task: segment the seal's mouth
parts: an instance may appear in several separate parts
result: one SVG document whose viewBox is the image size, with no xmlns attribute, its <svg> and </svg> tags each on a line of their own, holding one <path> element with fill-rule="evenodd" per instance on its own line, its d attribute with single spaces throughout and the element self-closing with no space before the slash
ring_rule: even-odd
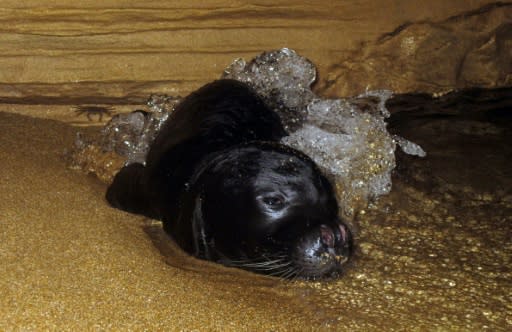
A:
<svg viewBox="0 0 512 332">
<path fill-rule="evenodd" d="M 329 248 L 334 248 L 336 238 L 334 233 L 331 228 L 326 225 L 322 225 L 320 226 L 321 236 L 321 242 Z"/>
<path fill-rule="evenodd" d="M 320 225 L 320 234 L 321 241 L 329 251 L 333 250 L 336 251 L 340 249 L 343 251 L 346 251 L 350 249 L 350 245 L 351 239 L 350 233 L 347 227 L 343 224 L 339 223 L 334 228 L 334 229 L 324 224 Z"/>
<path fill-rule="evenodd" d="M 333 275 L 339 275 L 342 271 L 343 266 L 349 259 L 351 251 L 351 235 L 347 226 L 340 222 L 332 224 L 322 224 L 302 237 L 297 244 L 296 249 L 292 256 L 293 264 L 300 270 L 299 277 L 307 279 L 311 279 L 328 278 Z"/>
<path fill-rule="evenodd" d="M 323 225 L 320 226 L 321 234 L 321 239 L 322 243 L 326 246 L 326 250 L 325 254 L 328 255 L 330 260 L 334 260 L 339 268 L 349 260 L 350 250 L 350 234 L 347 227 L 343 224 L 339 224 L 333 230 L 329 226 Z"/>
</svg>

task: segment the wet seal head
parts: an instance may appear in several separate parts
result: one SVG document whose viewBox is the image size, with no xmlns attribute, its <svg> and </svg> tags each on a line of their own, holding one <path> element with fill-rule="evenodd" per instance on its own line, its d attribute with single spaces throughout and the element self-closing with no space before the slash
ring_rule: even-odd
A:
<svg viewBox="0 0 512 332">
<path fill-rule="evenodd" d="M 197 240 L 194 251 L 197 256 L 257 272 L 290 278 L 295 277 L 316 278 L 338 274 L 350 255 L 351 239 L 349 229 L 338 219 L 338 208 L 331 185 L 307 156 L 279 144 L 264 142 L 252 142 L 220 153 L 207 162 L 192 181 L 189 200 L 194 202 L 196 211 L 191 218 L 197 232 L 193 237 Z"/>
<path fill-rule="evenodd" d="M 163 220 L 165 229 L 184 250 L 200 258 L 260 273 L 287 278 L 301 278 L 314 279 L 339 275 L 351 253 L 352 239 L 348 227 L 338 218 L 338 207 L 331 184 L 309 157 L 302 153 L 278 143 L 279 139 L 286 134 L 277 115 L 265 106 L 259 97 L 244 84 L 231 80 L 220 80 L 207 85 L 189 96 L 176 108 L 152 145 L 145 166 L 136 163 L 125 167 L 117 174 L 107 193 L 107 199 L 115 207 Z"/>
</svg>

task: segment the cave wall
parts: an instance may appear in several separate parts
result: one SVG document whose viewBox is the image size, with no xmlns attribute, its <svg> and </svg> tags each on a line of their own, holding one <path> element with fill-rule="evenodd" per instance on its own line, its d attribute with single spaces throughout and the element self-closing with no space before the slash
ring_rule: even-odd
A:
<svg viewBox="0 0 512 332">
<path fill-rule="evenodd" d="M 438 93 L 469 86 L 495 87 L 511 84 L 512 60 L 512 3 L 470 0 L 440 1 L 365 0 L 356 2 L 338 1 L 296 2 L 275 0 L 271 1 L 125 1 L 106 0 L 83 3 L 60 0 L 25 1 L 3 0 L 0 6 L 0 104 L 55 104 L 97 102 L 134 104 L 145 100 L 150 93 L 166 93 L 172 95 L 182 95 L 219 76 L 224 68 L 238 57 L 249 59 L 263 51 L 285 47 L 294 49 L 314 62 L 318 69 L 317 90 L 326 95 L 346 96 L 356 94 L 367 88 L 388 88 L 399 92 L 418 91 Z"/>
</svg>

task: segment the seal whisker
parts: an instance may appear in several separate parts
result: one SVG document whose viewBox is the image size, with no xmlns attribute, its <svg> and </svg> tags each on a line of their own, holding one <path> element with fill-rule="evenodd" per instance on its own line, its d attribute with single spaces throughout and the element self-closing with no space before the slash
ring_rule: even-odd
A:
<svg viewBox="0 0 512 332">
<path fill-rule="evenodd" d="M 287 281 L 291 282 L 289 283 L 297 281 L 299 279 L 300 275 L 304 269 L 302 268 L 298 269 L 296 269 L 295 274 L 296 275 L 294 275 Z"/>
<path fill-rule="evenodd" d="M 278 271 L 271 273 L 270 273 L 267 275 L 279 277 L 283 277 L 284 273 L 285 275 L 287 271 L 289 271 L 290 268 L 287 269 L 283 271 Z"/>
<path fill-rule="evenodd" d="M 284 256 L 281 256 L 281 258 L 265 261 L 257 261 L 253 260 L 239 261 L 231 261 L 229 262 L 231 266 L 253 269 L 259 271 L 271 271 L 283 269 L 291 266 L 292 262 L 286 260 Z"/>
<path fill-rule="evenodd" d="M 276 259 L 271 261 L 266 261 L 260 262 L 252 260 L 240 260 L 236 261 L 230 260 L 230 262 L 237 264 L 241 264 L 247 266 L 266 266 L 282 262 L 284 262 L 284 261 L 281 257 L 280 259 Z"/>
<path fill-rule="evenodd" d="M 298 274 L 298 270 L 295 268 L 293 268 L 292 272 L 291 270 L 289 274 L 284 277 L 287 279 L 292 279 L 292 278 L 297 276 Z"/>
<path fill-rule="evenodd" d="M 273 265 L 277 263 L 286 262 L 282 259 L 275 259 L 277 260 L 267 261 L 268 262 L 249 263 L 249 264 L 257 266 L 264 266 Z"/>
<path fill-rule="evenodd" d="M 296 273 L 296 270 L 293 266 L 283 271 L 279 274 L 276 274 L 276 276 L 278 276 L 282 278 L 287 279 L 292 276 Z"/>
<path fill-rule="evenodd" d="M 295 268 L 287 255 L 283 253 L 277 253 L 270 256 L 266 255 L 262 255 L 261 257 L 241 260 L 230 260 L 223 263 L 225 264 L 234 267 L 244 268 L 256 272 L 260 272 L 271 275 L 279 276 L 286 275 L 292 272 Z"/>
<path fill-rule="evenodd" d="M 276 265 L 263 268 L 264 267 L 252 267 L 256 270 L 261 271 L 271 271 L 283 268 L 289 267 L 291 265 L 289 264 L 282 264 L 280 265 Z M 246 267 L 250 267 L 252 266 L 248 266 Z"/>
<path fill-rule="evenodd" d="M 263 265 L 276 263 L 288 260 L 288 256 L 285 254 L 277 253 L 270 256 L 264 254 L 259 257 L 255 258 L 248 258 L 237 260 L 233 259 L 229 259 L 229 262 L 241 264 L 246 264 L 246 263 Z"/>
<path fill-rule="evenodd" d="M 250 268 L 261 271 L 271 271 L 276 270 L 281 268 L 285 268 L 289 266 L 288 264 L 282 264 L 284 265 L 279 265 L 266 267 L 262 267 L 247 265 L 241 265 L 238 267 L 245 267 Z"/>
<path fill-rule="evenodd" d="M 284 264 L 278 268 L 275 269 L 275 272 L 269 274 L 269 275 L 278 276 L 276 277 L 286 278 L 286 276 L 291 275 L 293 275 L 293 271 L 297 271 L 297 267 L 293 265 L 291 261 L 289 261 L 288 264 Z"/>
</svg>

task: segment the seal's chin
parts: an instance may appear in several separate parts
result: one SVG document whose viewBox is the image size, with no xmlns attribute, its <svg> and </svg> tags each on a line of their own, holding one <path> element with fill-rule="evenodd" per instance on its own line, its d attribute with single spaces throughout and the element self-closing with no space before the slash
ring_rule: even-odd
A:
<svg viewBox="0 0 512 332">
<path fill-rule="evenodd" d="M 311 279 L 326 278 L 339 275 L 342 271 L 343 267 L 349 258 L 351 249 L 351 236 L 347 227 L 342 224 L 338 224 L 331 226 L 323 224 L 309 232 L 299 240 L 292 253 L 292 260 L 298 271 L 297 276 L 306 279 Z"/>
</svg>

